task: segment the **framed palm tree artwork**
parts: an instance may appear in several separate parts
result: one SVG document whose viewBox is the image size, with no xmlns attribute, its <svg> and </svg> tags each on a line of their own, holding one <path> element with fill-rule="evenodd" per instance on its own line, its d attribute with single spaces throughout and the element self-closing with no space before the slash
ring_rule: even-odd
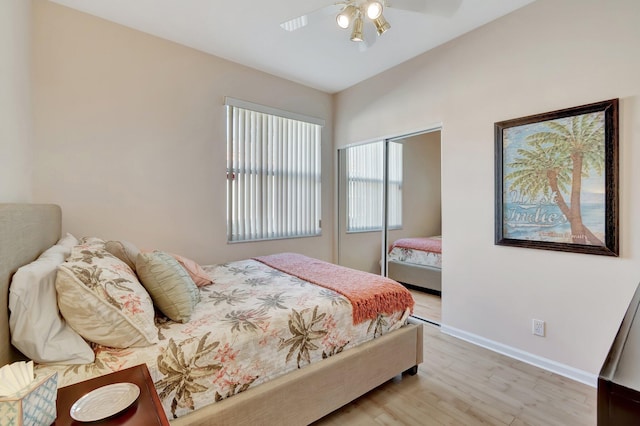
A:
<svg viewBox="0 0 640 426">
<path fill-rule="evenodd" d="M 606 101 L 495 123 L 495 170 L 496 176 L 495 199 L 495 244 L 501 245 L 613 256 L 618 256 L 619 246 L 618 223 L 618 98 Z"/>
</svg>

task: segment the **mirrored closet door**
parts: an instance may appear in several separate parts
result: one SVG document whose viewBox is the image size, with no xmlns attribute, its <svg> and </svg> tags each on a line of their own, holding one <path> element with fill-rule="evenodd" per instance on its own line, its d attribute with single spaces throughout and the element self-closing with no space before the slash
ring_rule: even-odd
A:
<svg viewBox="0 0 640 426">
<path fill-rule="evenodd" d="M 388 250 L 386 254 L 387 266 L 387 276 L 406 285 L 410 290 L 416 301 L 414 315 L 438 324 L 441 320 L 441 266 L 442 254 L 441 223 L 441 149 L 440 131 L 435 131 L 396 138 L 389 141 L 391 154 L 393 145 L 400 145 L 402 171 L 399 184 L 395 181 L 390 163 L 389 181 L 387 185 L 389 197 L 389 210 L 393 211 L 393 195 L 399 185 L 401 189 L 401 214 L 398 220 L 392 222 L 392 216 L 390 212 L 386 236 Z M 394 158 L 390 154 L 389 161 Z"/>
<path fill-rule="evenodd" d="M 338 152 L 339 165 L 338 204 L 338 262 L 345 266 L 387 276 L 405 284 L 414 294 L 416 301 L 416 315 L 439 324 L 441 316 L 441 253 L 438 254 L 441 229 L 440 131 L 436 130 L 345 147 Z M 415 251 L 426 246 L 435 252 Z M 418 244 L 416 249 L 411 248 L 412 244 Z"/>
<path fill-rule="evenodd" d="M 338 261 L 341 265 L 377 274 L 382 274 L 382 238 L 384 226 L 384 176 L 385 162 L 384 157 L 385 141 L 376 141 L 347 147 L 338 151 L 339 167 L 338 204 L 339 208 L 338 231 Z"/>
</svg>

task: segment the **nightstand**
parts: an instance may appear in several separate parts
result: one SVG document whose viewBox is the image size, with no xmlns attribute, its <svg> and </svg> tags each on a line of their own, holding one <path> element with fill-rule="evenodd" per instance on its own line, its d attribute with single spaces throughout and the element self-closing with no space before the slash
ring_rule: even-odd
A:
<svg viewBox="0 0 640 426">
<path fill-rule="evenodd" d="M 57 418 L 53 425 L 58 426 L 76 425 L 85 424 L 73 420 L 70 416 L 70 408 L 80 397 L 97 388 L 114 383 L 127 382 L 136 384 L 140 389 L 140 394 L 135 402 L 118 414 L 92 424 L 107 425 L 148 426 L 155 425 L 170 426 L 154 386 L 153 381 L 145 364 L 136 366 L 64 387 L 58 389 L 57 402 Z"/>
</svg>

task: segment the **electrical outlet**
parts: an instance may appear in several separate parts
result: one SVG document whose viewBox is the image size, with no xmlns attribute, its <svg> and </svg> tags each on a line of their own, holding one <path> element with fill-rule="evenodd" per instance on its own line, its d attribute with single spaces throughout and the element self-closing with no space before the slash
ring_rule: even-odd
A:
<svg viewBox="0 0 640 426">
<path fill-rule="evenodd" d="M 544 337 L 545 335 L 545 324 L 544 320 L 532 319 L 532 334 L 536 335 L 537 336 Z"/>
</svg>

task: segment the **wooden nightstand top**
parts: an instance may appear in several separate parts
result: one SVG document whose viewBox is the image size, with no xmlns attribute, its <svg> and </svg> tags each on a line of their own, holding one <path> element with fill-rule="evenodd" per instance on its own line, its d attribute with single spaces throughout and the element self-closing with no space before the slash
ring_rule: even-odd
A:
<svg viewBox="0 0 640 426">
<path fill-rule="evenodd" d="M 140 395 L 134 403 L 119 414 L 100 421 L 90 423 L 98 425 L 123 425 L 132 426 L 136 425 L 145 426 L 157 425 L 170 426 L 154 386 L 153 381 L 145 364 L 140 365 L 91 379 L 58 389 L 57 401 L 57 420 L 52 424 L 56 426 L 77 425 L 87 424 L 75 421 L 70 417 L 70 409 L 74 402 L 87 393 L 99 387 L 114 383 L 127 382 L 136 384 L 140 389 Z"/>
</svg>

